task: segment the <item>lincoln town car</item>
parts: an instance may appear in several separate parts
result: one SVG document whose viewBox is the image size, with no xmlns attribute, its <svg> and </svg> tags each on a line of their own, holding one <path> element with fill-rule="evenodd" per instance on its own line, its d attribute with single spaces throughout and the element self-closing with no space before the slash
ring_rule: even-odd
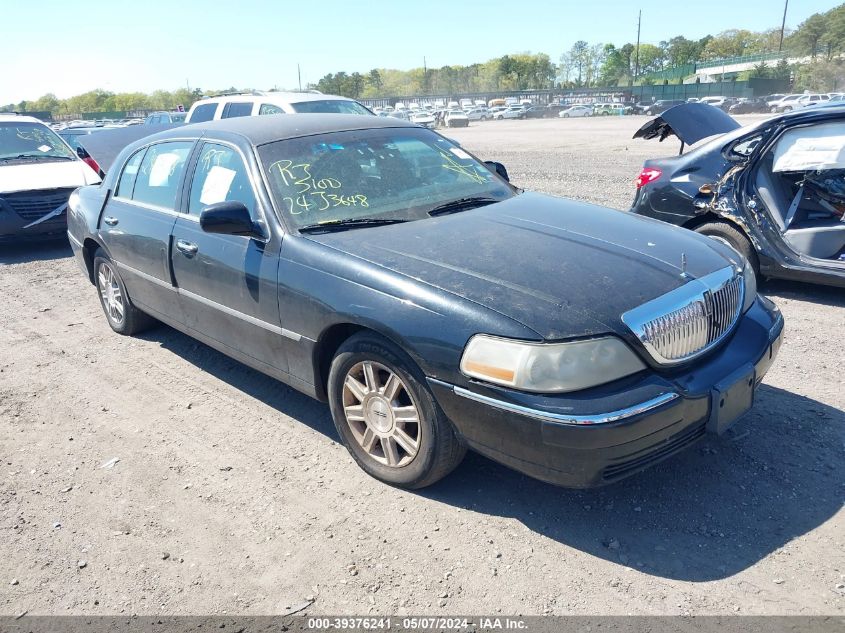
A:
<svg viewBox="0 0 845 633">
<path fill-rule="evenodd" d="M 724 433 L 754 405 L 755 391 L 775 358 L 782 338 L 783 320 L 775 305 L 757 293 L 752 266 L 727 243 L 636 215 L 522 190 L 510 184 L 503 164 L 482 161 L 437 132 L 397 119 L 354 115 L 314 114 L 235 118 L 183 126 L 139 140 L 122 151 L 101 185 L 78 188 L 69 200 L 68 235 L 81 269 L 94 286 L 111 329 L 129 336 L 160 321 L 329 405 L 340 440 L 363 470 L 383 482 L 411 489 L 429 485 L 453 471 L 469 448 L 533 477 L 564 486 L 586 487 L 612 483 L 682 451 L 709 433 Z"/>
</svg>

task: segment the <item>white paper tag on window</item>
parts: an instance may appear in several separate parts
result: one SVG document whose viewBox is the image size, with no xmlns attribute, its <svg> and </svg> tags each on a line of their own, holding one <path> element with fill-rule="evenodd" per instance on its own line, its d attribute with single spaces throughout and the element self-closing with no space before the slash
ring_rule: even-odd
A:
<svg viewBox="0 0 845 633">
<path fill-rule="evenodd" d="M 37 148 L 37 149 L 43 153 L 49 152 L 52 148 L 48 145 L 45 144 L 41 146 Z"/>
<path fill-rule="evenodd" d="M 168 186 L 170 174 L 175 163 L 179 160 L 179 156 L 175 153 L 165 153 L 156 157 L 151 169 L 150 168 L 149 183 L 149 187 L 161 187 Z"/>
<path fill-rule="evenodd" d="M 464 159 L 471 159 L 468 153 L 461 149 L 453 146 L 450 150 L 453 154 L 459 158 Z"/>
<path fill-rule="evenodd" d="M 218 166 L 213 166 L 209 172 L 203 185 L 200 199 L 200 203 L 204 205 L 214 204 L 225 200 L 237 171 Z"/>
</svg>

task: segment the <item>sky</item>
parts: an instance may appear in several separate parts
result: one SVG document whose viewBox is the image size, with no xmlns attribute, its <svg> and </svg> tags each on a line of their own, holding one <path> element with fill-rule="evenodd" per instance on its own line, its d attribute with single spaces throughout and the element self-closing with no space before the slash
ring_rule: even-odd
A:
<svg viewBox="0 0 845 633">
<path fill-rule="evenodd" d="M 298 86 L 297 63 L 301 68 L 302 87 L 333 71 L 366 72 L 375 67 L 405 69 L 422 66 L 424 57 L 429 68 L 486 61 L 512 52 L 548 53 L 554 63 L 577 40 L 620 45 L 636 40 L 638 9 L 642 10 L 641 41 L 655 44 L 679 34 L 693 40 L 731 27 L 760 31 L 780 26 L 784 0 L 531 0 L 240 0 L 224 3 L 217 0 L 40 0 L 34 4 L 20 0 L 5 0 L 2 12 L 4 26 L 0 70 L 0 104 L 31 100 L 51 91 L 62 99 L 97 88 L 115 92 L 170 90 L 185 86 L 210 90 L 235 87 L 294 89 Z M 786 23 L 793 28 L 813 13 L 825 11 L 839 4 L 836 0 L 790 0 Z"/>
</svg>

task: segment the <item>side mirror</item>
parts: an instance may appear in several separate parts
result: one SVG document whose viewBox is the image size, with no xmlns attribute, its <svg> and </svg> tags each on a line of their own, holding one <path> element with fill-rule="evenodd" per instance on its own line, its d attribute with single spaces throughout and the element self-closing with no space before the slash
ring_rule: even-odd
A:
<svg viewBox="0 0 845 633">
<path fill-rule="evenodd" d="M 508 173 L 505 167 L 502 163 L 493 161 L 485 161 L 485 165 L 492 171 L 496 173 L 507 182 L 510 182 Z"/>
<path fill-rule="evenodd" d="M 204 232 L 219 234 L 250 236 L 260 236 L 261 232 L 254 223 L 247 208 L 241 201 L 225 201 L 204 206 L 199 218 L 200 225 Z"/>
</svg>

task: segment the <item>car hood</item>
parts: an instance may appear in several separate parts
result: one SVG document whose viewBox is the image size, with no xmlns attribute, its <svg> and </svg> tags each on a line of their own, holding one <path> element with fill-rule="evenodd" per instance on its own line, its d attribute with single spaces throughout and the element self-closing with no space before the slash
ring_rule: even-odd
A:
<svg viewBox="0 0 845 633">
<path fill-rule="evenodd" d="M 691 277 L 699 277 L 729 265 L 729 249 L 692 232 L 624 212 L 534 193 L 525 193 L 503 202 L 456 214 L 407 223 L 306 236 L 316 242 L 467 299 L 516 320 L 547 340 L 612 332 L 627 333 L 621 314 L 682 285 Z M 687 278 L 682 277 L 685 258 Z"/>
<path fill-rule="evenodd" d="M 691 145 L 710 136 L 726 133 L 740 128 L 740 124 L 719 108 L 707 104 L 697 103 L 689 103 L 670 107 L 659 116 L 645 124 L 632 137 L 647 139 L 658 138 L 661 142 L 671 135 L 677 136 L 684 144 Z"/>
<path fill-rule="evenodd" d="M 82 160 L 70 160 L 29 162 L 24 164 L 19 163 L 4 165 L 0 164 L 0 195 L 22 191 L 60 188 L 77 187 L 101 182 L 99 176 Z"/>
</svg>

